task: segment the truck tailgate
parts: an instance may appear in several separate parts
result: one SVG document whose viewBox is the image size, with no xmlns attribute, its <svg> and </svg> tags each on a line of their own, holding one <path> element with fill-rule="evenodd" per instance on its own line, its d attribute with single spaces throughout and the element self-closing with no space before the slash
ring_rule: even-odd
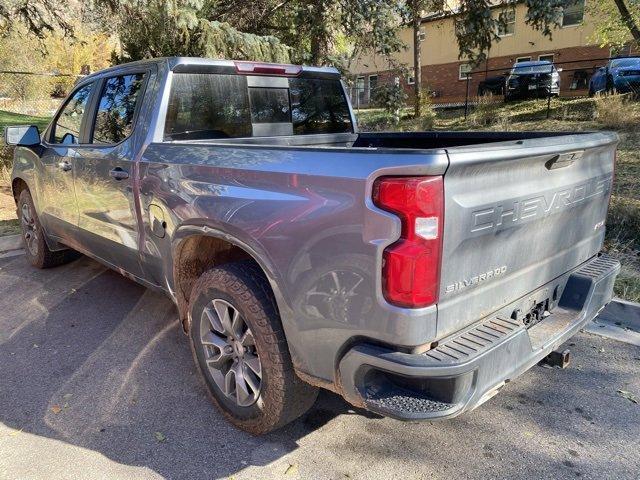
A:
<svg viewBox="0 0 640 480">
<path fill-rule="evenodd" d="M 602 247 L 609 197 L 612 185 L 617 135 L 608 133 L 588 133 L 448 149 L 450 164 L 444 177 L 445 206 L 440 300 L 438 306 L 438 336 L 451 333 L 522 297 L 596 255 Z M 531 298 L 531 304 L 544 300 Z"/>
</svg>

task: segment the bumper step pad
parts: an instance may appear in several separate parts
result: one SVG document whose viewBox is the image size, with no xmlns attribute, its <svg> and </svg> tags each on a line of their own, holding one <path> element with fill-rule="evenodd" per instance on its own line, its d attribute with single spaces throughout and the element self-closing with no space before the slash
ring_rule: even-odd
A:
<svg viewBox="0 0 640 480">
<path fill-rule="evenodd" d="M 371 407 L 376 407 L 378 411 L 390 413 L 397 412 L 402 412 L 405 414 L 427 414 L 436 412 L 440 412 L 453 408 L 453 404 L 437 401 L 420 394 L 421 393 L 399 388 L 367 388 L 365 393 L 366 397 L 366 403 Z"/>
</svg>

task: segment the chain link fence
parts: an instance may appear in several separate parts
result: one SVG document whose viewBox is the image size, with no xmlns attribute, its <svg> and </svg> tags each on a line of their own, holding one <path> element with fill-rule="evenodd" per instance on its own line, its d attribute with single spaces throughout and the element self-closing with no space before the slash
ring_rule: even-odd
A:
<svg viewBox="0 0 640 480">
<path fill-rule="evenodd" d="M 495 68 L 460 69 L 455 74 L 456 80 L 446 85 L 430 85 L 426 70 L 423 74 L 423 94 L 431 97 L 435 108 L 464 108 L 465 117 L 476 104 L 536 99 L 547 103 L 547 115 L 549 115 L 552 98 L 577 98 L 597 94 L 607 95 L 617 93 L 628 93 L 637 98 L 640 94 L 640 58 L 637 59 L 637 71 L 628 68 L 621 77 L 610 69 L 610 61 L 625 58 L 633 59 L 638 57 L 597 57 L 577 60 L 555 60 L 549 64 L 542 64 L 538 67 L 526 67 L 527 63 L 505 64 Z M 376 100 L 378 91 L 393 84 L 399 77 L 382 73 L 356 77 L 349 86 L 349 92 L 354 109 L 380 107 Z M 414 86 L 410 78 L 405 78 L 398 81 L 407 94 L 407 106 L 411 106 Z"/>
<path fill-rule="evenodd" d="M 0 129 L 3 130 L 5 126 L 15 124 L 36 124 L 42 128 L 51 118 L 63 99 L 82 75 L 54 72 L 39 73 L 20 71 L 0 71 Z M 3 144 L 3 139 L 0 143 L 0 166 L 5 168 L 10 164 L 13 154 L 13 149 Z"/>
<path fill-rule="evenodd" d="M 42 73 L 11 71 L 0 71 L 0 110 L 17 114 L 41 117 L 51 117 L 62 99 L 66 96 L 81 75 L 61 73 Z"/>
</svg>

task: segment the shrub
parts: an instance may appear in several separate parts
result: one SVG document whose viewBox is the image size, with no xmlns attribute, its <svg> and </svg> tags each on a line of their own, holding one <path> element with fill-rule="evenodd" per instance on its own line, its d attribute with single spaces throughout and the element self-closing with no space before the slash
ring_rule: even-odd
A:
<svg viewBox="0 0 640 480">
<path fill-rule="evenodd" d="M 388 117 L 394 124 L 398 124 L 400 120 L 400 113 L 406 102 L 407 96 L 400 84 L 394 83 L 382 85 L 378 86 L 373 99 L 376 104 L 381 106 Z"/>
<path fill-rule="evenodd" d="M 491 95 L 480 96 L 475 97 L 475 106 L 472 114 L 470 118 L 472 125 L 484 127 L 489 126 L 497 122 L 500 118 L 498 101 Z"/>
<path fill-rule="evenodd" d="M 631 97 L 627 95 L 609 95 L 596 98 L 596 109 L 595 116 L 597 121 L 606 128 L 619 130 L 636 128 L 640 122 L 640 115 L 637 110 L 631 109 L 633 103 Z"/>
<path fill-rule="evenodd" d="M 431 92 L 427 90 L 428 91 L 423 92 L 421 99 L 421 117 L 416 120 L 416 125 L 418 128 L 418 130 L 431 130 L 434 128 L 437 114 L 436 113 L 432 100 Z"/>
</svg>

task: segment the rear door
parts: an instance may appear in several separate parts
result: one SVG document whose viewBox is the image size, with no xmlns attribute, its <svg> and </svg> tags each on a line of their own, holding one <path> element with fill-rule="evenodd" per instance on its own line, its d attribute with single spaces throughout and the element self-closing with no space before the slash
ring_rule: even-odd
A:
<svg viewBox="0 0 640 480">
<path fill-rule="evenodd" d="M 450 165 L 444 177 L 445 203 L 445 220 L 438 325 L 439 335 L 453 332 L 524 296 L 597 254 L 603 243 L 608 202 L 612 184 L 616 139 L 615 134 L 598 133 L 551 137 L 449 149 Z"/>
<path fill-rule="evenodd" d="M 71 93 L 45 134 L 41 159 L 42 171 L 36 176 L 38 183 L 38 197 L 41 220 L 49 235 L 73 246 L 78 222 L 78 209 L 74 189 L 74 169 L 78 152 L 87 141 L 86 134 L 87 117 L 95 85 L 95 81 L 81 86 Z"/>
<path fill-rule="evenodd" d="M 76 190 L 79 212 L 79 233 L 87 250 L 112 265 L 140 278 L 144 278 L 138 248 L 138 232 L 137 209 L 134 195 L 135 155 L 141 145 L 140 135 L 136 135 L 136 119 L 142 103 L 146 83 L 149 75 L 149 71 L 132 71 L 100 80 L 97 87 L 98 95 L 95 113 L 90 126 L 90 143 L 76 160 Z"/>
</svg>

